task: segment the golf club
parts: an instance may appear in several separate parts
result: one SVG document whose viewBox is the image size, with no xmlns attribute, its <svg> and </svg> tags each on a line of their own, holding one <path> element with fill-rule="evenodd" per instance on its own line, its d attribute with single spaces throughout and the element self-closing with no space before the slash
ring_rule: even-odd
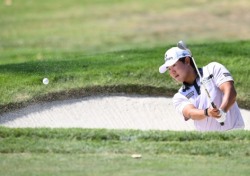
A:
<svg viewBox="0 0 250 176">
<path fill-rule="evenodd" d="M 212 100 L 207 88 L 206 88 L 205 84 L 209 81 L 206 81 L 206 83 L 204 82 L 200 73 L 196 64 L 194 57 L 192 55 L 191 51 L 187 48 L 186 44 L 182 41 L 180 41 L 177 43 L 177 47 L 184 50 L 188 50 L 191 54 L 194 65 L 197 73 L 201 81 L 201 85 L 202 85 L 208 97 L 213 108 L 216 108 L 216 106 Z M 224 122 L 221 122 L 219 121 L 222 126 L 224 125 Z"/>
</svg>

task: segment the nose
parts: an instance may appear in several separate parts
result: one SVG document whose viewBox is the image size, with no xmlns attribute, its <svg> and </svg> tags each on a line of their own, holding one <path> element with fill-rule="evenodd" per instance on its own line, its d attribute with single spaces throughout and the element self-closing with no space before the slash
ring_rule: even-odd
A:
<svg viewBox="0 0 250 176">
<path fill-rule="evenodd" d="M 169 74 L 172 75 L 176 73 L 175 69 L 173 67 L 169 67 Z"/>
</svg>

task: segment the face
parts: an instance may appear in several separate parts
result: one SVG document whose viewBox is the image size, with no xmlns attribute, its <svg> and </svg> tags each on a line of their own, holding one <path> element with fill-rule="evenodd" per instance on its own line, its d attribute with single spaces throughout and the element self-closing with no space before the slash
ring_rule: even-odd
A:
<svg viewBox="0 0 250 176">
<path fill-rule="evenodd" d="M 190 67 L 188 66 L 189 65 L 180 61 L 177 61 L 175 64 L 169 67 L 168 68 L 168 69 L 170 76 L 178 82 L 184 82 L 188 79 L 189 73 L 188 75 Z"/>
</svg>

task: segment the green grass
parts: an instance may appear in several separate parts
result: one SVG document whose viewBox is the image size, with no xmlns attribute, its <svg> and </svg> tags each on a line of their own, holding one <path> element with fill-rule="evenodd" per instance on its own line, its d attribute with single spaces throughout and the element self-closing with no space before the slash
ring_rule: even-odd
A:
<svg viewBox="0 0 250 176">
<path fill-rule="evenodd" d="M 153 95 L 171 96 L 181 86 L 171 80 L 169 76 L 158 74 L 158 68 L 163 62 L 163 56 L 166 49 L 174 45 L 179 39 L 186 41 L 193 53 L 198 65 L 202 66 L 213 61 L 221 62 L 230 70 L 234 78 L 240 106 L 250 110 L 250 95 L 248 90 L 250 45 L 249 20 L 250 2 L 246 0 L 231 1 L 233 0 L 210 1 L 190 0 L 177 1 L 155 0 L 122 0 L 118 1 L 110 0 L 70 0 L 17 1 L 12 0 L 12 6 L 0 5 L 0 94 L 0 114 L 18 108 L 42 101 L 50 101 L 94 95 L 120 92 Z M 250 133 L 246 131 L 236 131 L 228 133 L 212 133 L 153 131 L 107 130 L 73 129 L 16 129 L 0 127 L 0 175 L 94 175 L 99 176 L 122 175 L 210 175 L 249 175 Z M 129 156 L 134 153 L 141 153 L 143 158 L 136 160 Z M 46 86 L 41 83 L 44 76 L 49 78 L 50 84 Z"/>
<path fill-rule="evenodd" d="M 100 129 L 98 130 L 88 129 L 11 129 L 2 127 L 0 130 L 0 137 L 1 141 L 0 150 L 0 173 L 8 175 L 34 175 L 69 175 L 162 175 L 174 175 L 178 174 L 185 175 L 193 175 L 203 171 L 203 175 L 235 175 L 236 173 L 240 175 L 245 175 L 249 174 L 250 136 L 249 131 L 242 131 L 223 133 L 176 132 L 166 131 L 150 131 L 128 130 L 108 130 Z M 142 159 L 132 159 L 131 154 L 138 153 L 142 154 Z"/>
<path fill-rule="evenodd" d="M 156 0 L 153 2 L 149 0 L 124 0 L 120 1 L 108 0 L 103 1 L 97 0 L 74 0 L 70 1 L 62 0 L 53 0 L 55 1 L 43 0 L 42 2 L 27 0 L 29 1 L 14 1 L 12 6 L 0 5 L 1 47 L 4 52 L 14 48 L 18 51 L 22 50 L 30 51 L 28 50 L 36 51 L 38 55 L 46 51 L 80 51 L 84 53 L 92 52 L 121 50 L 140 47 L 151 46 L 174 43 L 179 39 L 186 39 L 191 42 L 220 41 L 242 40 L 249 39 L 248 24 L 248 18 L 250 1 L 242 0 L 234 1 L 230 0 L 212 1 L 189 0 L 177 1 Z"/>
<path fill-rule="evenodd" d="M 158 92 L 162 95 L 171 95 L 180 87 L 167 76 L 158 74 L 158 66 L 163 63 L 163 57 L 165 50 L 181 39 L 187 41 L 197 61 L 198 66 L 202 66 L 212 61 L 217 61 L 225 64 L 235 78 L 238 97 L 241 107 L 248 108 L 250 96 L 248 92 L 249 72 L 248 66 L 249 46 L 248 18 L 250 2 L 245 0 L 235 1 L 224 0 L 220 1 L 199 1 L 186 0 L 179 2 L 161 0 L 151 1 L 140 0 L 116 1 L 110 0 L 100 1 L 76 0 L 72 1 L 60 0 L 51 1 L 45 0 L 41 1 L 13 1 L 12 6 L 0 5 L 0 23 L 1 27 L 0 38 L 0 86 L 0 102 L 1 112 L 18 106 L 17 103 L 34 102 L 56 94 L 75 94 L 71 92 L 81 92 L 74 97 L 81 96 L 83 91 L 104 87 L 114 88 L 124 86 L 124 89 L 139 87 L 135 92 L 141 92 L 145 86 L 146 93 Z M 44 77 L 49 77 L 50 85 L 46 86 L 41 84 Z M 53 99 L 60 99 L 54 95 Z M 92 90 L 92 94 L 97 92 Z"/>
<path fill-rule="evenodd" d="M 9 107 L 8 104 L 12 104 L 29 101 L 36 101 L 52 94 L 74 94 L 75 97 L 85 95 L 84 91 L 96 95 L 101 87 L 108 87 L 113 88 L 114 92 L 118 91 L 122 92 L 122 88 L 116 91 L 114 87 L 124 87 L 123 92 L 130 88 L 133 90 L 129 93 L 136 93 L 144 92 L 148 94 L 157 94 L 172 96 L 175 91 L 177 91 L 180 86 L 170 78 L 170 76 L 159 74 L 158 67 L 163 63 L 162 54 L 165 50 L 165 47 L 155 47 L 157 48 L 146 49 L 128 50 L 99 54 L 83 55 L 80 53 L 61 53 L 57 56 L 53 57 L 54 53 L 47 53 L 45 59 L 41 61 L 33 59 L 24 62 L 3 64 L 0 65 L 0 80 L 2 96 L 0 98 L 0 104 L 4 107 Z M 249 109 L 249 105 L 250 95 L 248 91 L 248 84 L 250 80 L 248 65 L 250 64 L 248 57 L 250 53 L 248 49 L 250 46 L 250 41 L 238 41 L 240 42 L 214 43 L 190 45 L 199 66 L 205 65 L 212 61 L 216 61 L 225 65 L 231 72 L 235 80 L 235 84 L 238 95 L 238 99 L 240 106 Z M 42 79 L 47 76 L 50 80 L 50 84 L 46 86 L 42 84 Z M 60 99 L 60 96 L 54 96 L 54 99 Z M 140 87 L 137 91 L 134 87 Z"/>
<path fill-rule="evenodd" d="M 14 154 L 10 155 L 6 154 L 1 156 L 1 169 L 0 171 L 1 175 L 17 175 L 24 176 L 33 175 L 46 176 L 50 175 L 57 176 L 61 175 L 65 176 L 70 175 L 78 176 L 82 175 L 91 176 L 95 175 L 110 176 L 129 176 L 133 175 L 140 176 L 149 176 L 153 175 L 162 176 L 167 175 L 171 176 L 180 175 L 202 175 L 207 176 L 226 175 L 231 176 L 238 175 L 247 176 L 249 173 L 249 159 L 236 157 L 233 160 L 229 158 L 223 158 L 215 156 L 199 156 L 177 155 L 157 155 L 143 154 L 143 158 L 138 160 L 132 159 L 129 154 L 54 154 L 43 154 Z"/>
</svg>

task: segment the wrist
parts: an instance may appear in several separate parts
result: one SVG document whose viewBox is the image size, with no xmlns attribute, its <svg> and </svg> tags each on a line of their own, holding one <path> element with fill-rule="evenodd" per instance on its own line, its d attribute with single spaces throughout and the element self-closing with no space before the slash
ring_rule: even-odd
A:
<svg viewBox="0 0 250 176">
<path fill-rule="evenodd" d="M 219 111 L 222 113 L 226 113 L 224 114 L 228 113 L 224 110 L 220 108 L 219 107 Z"/>
<path fill-rule="evenodd" d="M 204 111 L 204 114 L 207 118 L 209 116 L 208 113 L 208 109 L 207 107 Z"/>
</svg>

